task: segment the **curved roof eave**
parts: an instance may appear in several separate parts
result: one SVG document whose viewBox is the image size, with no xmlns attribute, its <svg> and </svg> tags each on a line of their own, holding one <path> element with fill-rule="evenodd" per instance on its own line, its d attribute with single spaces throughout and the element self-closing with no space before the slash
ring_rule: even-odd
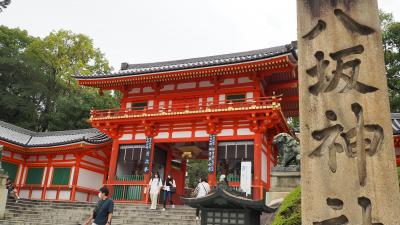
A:
<svg viewBox="0 0 400 225">
<path fill-rule="evenodd" d="M 0 140 L 15 145 L 26 148 L 34 148 L 60 146 L 71 144 L 81 143 L 81 142 L 89 144 L 99 144 L 106 143 L 112 140 L 105 134 L 94 128 L 77 130 L 58 131 L 52 132 L 35 132 L 7 123 L 3 121 L 0 121 Z"/>
<path fill-rule="evenodd" d="M 232 65 L 237 64 L 250 62 L 273 58 L 279 56 L 290 55 L 292 62 L 297 61 L 297 55 L 296 53 L 297 45 L 296 41 L 289 44 L 275 47 L 256 50 L 243 52 L 212 56 L 179 60 L 161 62 L 137 64 L 131 64 L 123 63 L 120 71 L 109 73 L 100 73 L 89 75 L 75 75 L 74 78 L 81 80 L 100 80 L 110 78 L 121 78 L 125 77 L 170 72 L 183 71 L 193 69 L 199 69 L 218 66 Z"/>
</svg>

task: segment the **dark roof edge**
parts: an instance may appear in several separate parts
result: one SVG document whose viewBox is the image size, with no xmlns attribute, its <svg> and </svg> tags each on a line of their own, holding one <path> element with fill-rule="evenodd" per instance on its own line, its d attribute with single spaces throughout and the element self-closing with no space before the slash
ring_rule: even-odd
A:
<svg viewBox="0 0 400 225">
<path fill-rule="evenodd" d="M 196 69 L 217 66 L 222 66 L 255 61 L 272 58 L 289 54 L 297 61 L 298 57 L 296 52 L 297 48 L 297 41 L 294 41 L 289 44 L 268 48 L 249 51 L 226 54 L 203 57 L 185 59 L 159 62 L 136 64 L 121 63 L 121 70 L 110 73 L 103 73 L 88 75 L 82 75 L 78 74 L 73 76 L 74 78 L 83 80 L 88 79 L 102 79 L 131 76 L 136 75 L 141 75 L 166 72 L 178 71 L 182 71 L 190 69 Z"/>
<path fill-rule="evenodd" d="M 43 132 L 37 132 L 31 131 L 3 121 L 0 121 L 0 128 L 2 127 L 9 130 L 29 136 L 29 140 L 24 143 L 13 140 L 0 135 L 0 140 L 15 145 L 22 147 L 43 147 L 60 146 L 65 145 L 82 142 L 85 142 L 89 144 L 98 144 L 105 143 L 111 140 L 107 135 L 101 132 L 97 128 L 82 129 L 61 131 Z M 83 135 L 75 139 L 69 140 L 50 143 L 40 144 L 29 144 L 33 137 L 39 137 L 44 138 L 54 136 L 67 136 L 69 135 Z M 85 134 L 96 134 L 94 136 L 87 138 Z"/>
</svg>

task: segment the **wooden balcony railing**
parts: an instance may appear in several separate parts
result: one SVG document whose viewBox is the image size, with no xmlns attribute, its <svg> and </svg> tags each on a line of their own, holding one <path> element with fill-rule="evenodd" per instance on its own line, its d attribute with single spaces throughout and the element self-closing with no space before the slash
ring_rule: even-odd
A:
<svg viewBox="0 0 400 225">
<path fill-rule="evenodd" d="M 241 111 L 265 109 L 273 109 L 279 107 L 283 96 L 270 96 L 272 97 L 267 97 L 247 99 L 240 99 L 221 101 L 217 103 L 206 102 L 200 103 L 196 102 L 173 104 L 169 107 L 148 106 L 146 107 L 135 107 L 123 109 L 122 108 L 101 110 L 91 110 L 91 120 L 101 120 L 116 119 L 133 118 L 148 117 L 193 114 L 234 111 Z"/>
</svg>

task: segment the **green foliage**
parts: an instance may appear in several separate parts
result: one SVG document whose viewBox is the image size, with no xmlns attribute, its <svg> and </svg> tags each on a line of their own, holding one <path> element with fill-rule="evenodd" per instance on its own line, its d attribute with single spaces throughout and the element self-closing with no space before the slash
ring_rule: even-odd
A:
<svg viewBox="0 0 400 225">
<path fill-rule="evenodd" d="M 298 132 L 300 131 L 300 124 L 299 117 L 289 117 L 287 120 L 287 122 L 289 126 L 293 131 Z"/>
<path fill-rule="evenodd" d="M 398 167 L 397 170 L 398 174 L 399 186 L 400 188 L 400 167 Z"/>
<path fill-rule="evenodd" d="M 298 187 L 287 196 L 286 197 L 282 203 L 278 211 L 272 224 L 273 225 L 301 225 L 301 191 L 300 187 Z"/>
<path fill-rule="evenodd" d="M 117 108 L 118 98 L 110 92 L 105 92 L 103 97 L 100 97 L 96 89 L 80 87 L 72 76 L 78 73 L 89 74 L 99 71 L 111 71 L 108 63 L 99 49 L 93 48 L 93 41 L 87 36 L 80 34 L 75 34 L 70 31 L 61 30 L 57 32 L 53 32 L 43 39 L 29 36 L 27 32 L 19 29 L 11 29 L 0 25 L 0 119 L 31 130 L 41 131 L 88 128 L 89 124 L 85 122 L 89 117 L 91 107 L 100 108 Z"/>
<path fill-rule="evenodd" d="M 390 103 L 392 112 L 400 112 L 400 51 L 400 23 L 394 20 L 394 18 L 392 14 L 380 11 L 380 17 L 381 23 L 383 44 L 384 52 L 385 62 L 387 73 L 388 86 L 389 90 Z"/>
<path fill-rule="evenodd" d="M 199 179 L 204 177 L 207 178 L 208 172 L 208 161 L 206 160 L 189 160 L 187 165 L 188 179 L 189 177 L 188 187 L 190 188 L 194 188 L 197 186 L 198 182 Z"/>
</svg>

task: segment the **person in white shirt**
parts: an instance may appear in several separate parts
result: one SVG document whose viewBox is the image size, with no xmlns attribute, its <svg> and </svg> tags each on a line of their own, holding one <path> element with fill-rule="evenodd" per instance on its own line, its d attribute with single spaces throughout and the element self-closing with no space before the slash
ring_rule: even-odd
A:
<svg viewBox="0 0 400 225">
<path fill-rule="evenodd" d="M 197 186 L 195 190 L 195 193 L 197 193 L 196 198 L 206 197 L 205 196 L 211 191 L 211 188 L 209 184 L 208 183 L 206 178 L 202 178 Z M 200 209 L 198 207 L 196 210 L 196 220 L 199 220 Z"/>
<path fill-rule="evenodd" d="M 150 188 L 149 195 L 150 193 L 151 205 L 150 209 L 152 210 L 156 210 L 158 202 L 158 196 L 162 187 L 162 181 L 160 177 L 158 172 L 156 173 L 154 173 L 149 183 Z"/>
<path fill-rule="evenodd" d="M 169 174 L 166 179 L 163 187 L 164 193 L 163 211 L 165 211 L 166 207 L 166 204 L 169 197 L 170 204 L 172 208 L 176 208 L 175 207 L 173 203 L 172 196 L 176 191 L 176 183 L 174 179 L 173 179 L 171 174 Z"/>
</svg>

